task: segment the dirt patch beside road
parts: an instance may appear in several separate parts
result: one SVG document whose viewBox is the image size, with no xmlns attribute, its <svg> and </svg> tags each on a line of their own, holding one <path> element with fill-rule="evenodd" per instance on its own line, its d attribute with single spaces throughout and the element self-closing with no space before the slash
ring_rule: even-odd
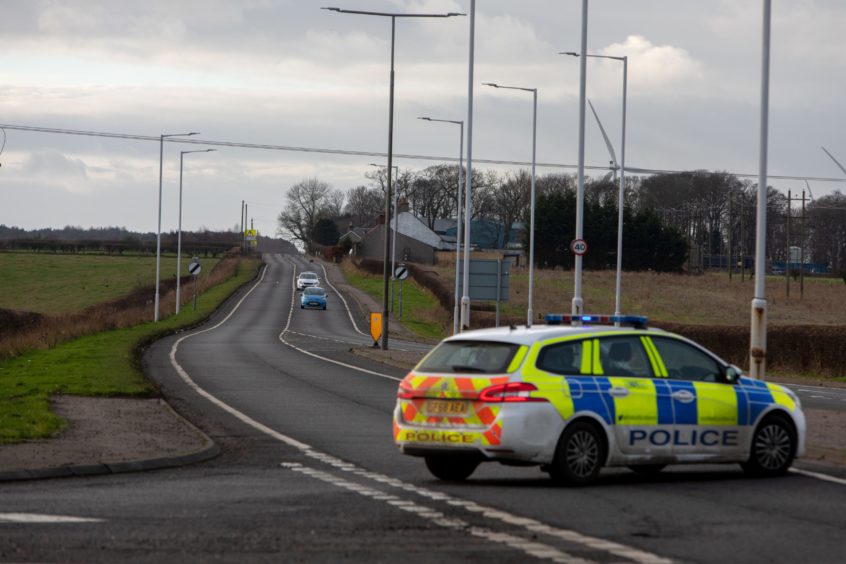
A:
<svg viewBox="0 0 846 564">
<path fill-rule="evenodd" d="M 7 471 L 48 468 L 88 464 L 111 463 L 175 456 L 197 451 L 209 445 L 206 438 L 177 415 L 162 399 L 99 398 L 70 396 L 56 396 L 52 403 L 53 410 L 68 422 L 67 428 L 54 438 L 0 446 L 0 471 Z"/>
</svg>

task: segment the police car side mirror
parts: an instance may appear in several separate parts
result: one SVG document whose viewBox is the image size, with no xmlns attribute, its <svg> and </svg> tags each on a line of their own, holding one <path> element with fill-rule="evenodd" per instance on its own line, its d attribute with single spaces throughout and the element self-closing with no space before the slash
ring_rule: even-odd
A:
<svg viewBox="0 0 846 564">
<path fill-rule="evenodd" d="M 736 384 L 739 380 L 742 373 L 741 369 L 734 365 L 729 365 L 726 369 L 725 373 L 725 377 L 726 383 L 732 384 Z"/>
</svg>

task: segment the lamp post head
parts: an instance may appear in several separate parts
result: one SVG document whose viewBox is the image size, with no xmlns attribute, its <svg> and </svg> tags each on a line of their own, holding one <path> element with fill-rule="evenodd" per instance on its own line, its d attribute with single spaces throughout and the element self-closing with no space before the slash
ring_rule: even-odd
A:
<svg viewBox="0 0 846 564">
<path fill-rule="evenodd" d="M 419 117 L 417 118 L 421 120 L 432 121 L 432 118 L 428 117 Z"/>
<path fill-rule="evenodd" d="M 571 56 L 576 56 L 576 57 L 580 56 L 580 54 L 576 52 L 572 52 L 559 52 L 559 54 Z"/>
<path fill-rule="evenodd" d="M 496 88 L 500 88 L 500 86 L 498 84 L 494 83 L 483 83 L 483 85 L 490 86 Z"/>
<path fill-rule="evenodd" d="M 340 8 L 336 7 L 322 7 L 319 9 L 330 11 L 340 12 Z"/>
</svg>

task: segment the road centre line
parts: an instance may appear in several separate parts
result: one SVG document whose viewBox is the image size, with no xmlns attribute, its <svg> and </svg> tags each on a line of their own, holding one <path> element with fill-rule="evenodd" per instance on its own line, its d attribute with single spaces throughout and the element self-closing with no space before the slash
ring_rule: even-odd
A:
<svg viewBox="0 0 846 564">
<path fill-rule="evenodd" d="M 103 522 L 103 519 L 58 515 L 27 513 L 0 513 L 0 524 L 5 523 L 53 524 L 76 523 L 94 523 Z"/>
<path fill-rule="evenodd" d="M 272 429 L 227 404 L 199 386 L 176 360 L 176 353 L 181 342 L 194 336 L 214 330 L 230 319 L 246 299 L 262 282 L 268 269 L 265 266 L 258 281 L 247 291 L 223 320 L 211 327 L 188 334 L 175 341 L 169 355 L 171 363 L 183 382 L 201 396 L 252 428 L 300 451 L 305 455 L 343 470 L 435 500 L 448 501 L 451 505 L 468 510 L 482 508 L 483 517 L 498 520 L 512 526 L 522 526 L 531 532 L 539 532 L 593 548 L 599 548 L 630 559 L 641 564 L 665 564 L 671 560 L 627 546 L 584 535 L 571 530 L 555 528 L 532 519 L 515 516 L 503 511 L 488 508 L 441 493 L 415 486 L 397 479 L 364 470 L 350 463 L 314 449 L 309 445 Z M 486 533 L 483 529 L 471 528 L 468 532 L 495 542 L 505 543 L 511 536 L 504 533 Z M 282 334 L 288 330 L 292 316 L 295 291 L 292 287 L 292 301 L 288 319 Z M 364 372 L 373 372 L 353 366 L 349 367 Z M 390 376 L 373 373 L 381 376 L 394 379 Z"/>
</svg>

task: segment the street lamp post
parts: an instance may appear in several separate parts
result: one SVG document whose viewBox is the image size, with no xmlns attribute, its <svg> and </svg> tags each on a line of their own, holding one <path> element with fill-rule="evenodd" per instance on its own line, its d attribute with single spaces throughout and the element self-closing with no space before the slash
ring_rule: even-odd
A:
<svg viewBox="0 0 846 564">
<path fill-rule="evenodd" d="M 532 156 L 531 187 L 530 196 L 530 210 L 529 273 L 528 301 L 527 314 L 527 327 L 531 327 L 533 319 L 533 285 L 534 263 L 535 216 L 535 183 L 536 149 L 537 111 L 537 88 L 516 87 L 512 86 L 505 86 L 494 83 L 483 83 L 485 85 L 500 89 L 506 89 L 526 91 L 533 93 L 533 123 Z"/>
<path fill-rule="evenodd" d="M 198 135 L 197 131 L 184 134 L 164 134 L 160 135 L 160 168 L 158 198 L 158 216 L 157 239 L 156 262 L 156 275 L 155 288 L 154 311 L 154 322 L 159 322 L 160 304 L 160 293 L 161 233 L 162 197 L 163 163 L 163 147 L 164 139 L 169 137 L 188 136 Z"/>
<path fill-rule="evenodd" d="M 398 194 L 399 190 L 394 190 L 394 203 L 393 208 L 394 226 L 391 246 L 392 244 L 391 259 L 391 280 L 394 281 L 394 274 L 396 270 L 396 241 L 398 230 Z M 390 299 L 390 308 L 393 312 L 394 298 L 394 283 L 391 284 Z M 399 174 L 398 171 L 398 166 L 394 164 L 393 169 L 398 179 Z M 385 165 L 380 165 L 375 163 L 370 163 L 370 165 L 381 168 L 385 168 Z M 389 220 L 386 216 L 386 224 Z"/>
<path fill-rule="evenodd" d="M 626 130 L 627 88 L 627 56 L 619 57 L 615 56 L 586 54 L 586 57 L 609 59 L 623 62 L 622 120 L 620 173 L 618 199 L 618 218 L 616 286 L 615 297 L 615 315 L 621 316 L 621 283 L 622 261 L 623 233 L 624 200 L 625 182 L 625 164 Z M 561 53 L 562 54 L 579 57 L 579 53 L 571 52 Z M 614 324 L 619 326 L 619 321 Z"/>
<path fill-rule="evenodd" d="M 460 310 L 459 305 L 460 301 L 459 278 L 460 263 L 462 240 L 462 181 L 463 159 L 464 120 L 455 120 L 437 119 L 429 117 L 420 117 L 417 119 L 433 122 L 437 122 L 457 124 L 460 126 L 460 142 L 457 197 L 456 222 L 456 246 L 455 279 L 454 314 L 453 334 L 458 334 L 460 327 Z M 463 250 L 466 254 L 467 249 Z"/>
<path fill-rule="evenodd" d="M 182 197 L 183 175 L 183 159 L 185 154 L 194 153 L 199 153 L 212 152 L 217 151 L 214 149 L 208 149 L 204 150 L 180 151 L 180 170 L 179 193 L 178 218 L 178 234 L 177 257 L 177 270 L 176 293 L 176 304 L 175 313 L 179 314 L 181 306 L 181 250 L 182 228 Z"/>
<path fill-rule="evenodd" d="M 582 239 L 583 235 L 584 197 L 584 163 L 585 141 L 585 111 L 586 89 L 586 61 L 588 22 L 588 0 L 582 0 L 581 21 L 580 69 L 579 102 L 578 147 L 578 168 L 576 214 L 576 239 Z M 582 314 L 584 305 L 582 294 L 582 274 L 583 258 L 582 254 L 577 254 L 575 260 L 574 293 L 571 312 L 574 316 Z"/>
<path fill-rule="evenodd" d="M 383 307 L 382 318 L 383 328 L 381 348 L 387 351 L 389 342 L 389 310 L 388 306 L 389 282 L 388 264 L 390 237 L 390 228 L 387 220 L 390 216 L 390 205 L 392 186 L 393 148 L 394 82 L 395 23 L 397 18 L 445 18 L 467 14 L 452 12 L 441 14 L 405 13 L 378 12 L 342 9 L 335 7 L 322 7 L 322 9 L 339 13 L 372 16 L 391 18 L 390 92 L 389 99 L 388 154 L 388 166 L 387 189 L 385 208 L 385 215 L 386 219 L 384 233 L 383 276 Z"/>
</svg>

